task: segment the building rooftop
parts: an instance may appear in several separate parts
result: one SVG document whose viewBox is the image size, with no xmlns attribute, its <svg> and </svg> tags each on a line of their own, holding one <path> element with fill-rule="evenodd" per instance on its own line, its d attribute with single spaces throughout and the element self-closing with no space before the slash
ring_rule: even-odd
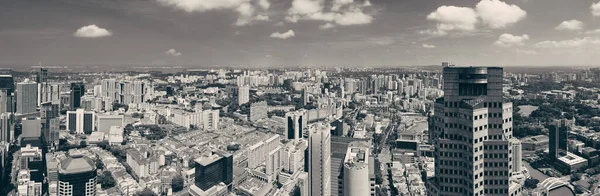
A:
<svg viewBox="0 0 600 196">
<path fill-rule="evenodd" d="M 61 162 L 60 166 L 59 173 L 64 174 L 71 174 L 87 172 L 95 170 L 95 164 L 89 158 L 85 157 L 80 153 L 77 151 L 70 150 L 72 151 L 69 151 L 70 157 L 67 157 L 66 159 Z"/>
</svg>

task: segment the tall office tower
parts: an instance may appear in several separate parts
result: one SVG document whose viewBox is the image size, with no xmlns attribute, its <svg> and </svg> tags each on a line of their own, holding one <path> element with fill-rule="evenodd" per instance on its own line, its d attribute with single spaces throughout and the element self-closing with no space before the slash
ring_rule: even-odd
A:
<svg viewBox="0 0 600 196">
<path fill-rule="evenodd" d="M 297 180 L 298 178 L 298 186 L 300 194 L 300 196 L 310 196 L 310 191 L 309 193 L 310 188 L 309 179 L 308 173 L 304 172 L 300 172 L 298 175 Z"/>
<path fill-rule="evenodd" d="M 95 121 L 94 112 L 85 111 L 82 109 L 78 109 L 75 111 L 68 111 L 67 114 L 67 130 L 72 131 L 78 134 L 90 134 L 94 129 Z"/>
<path fill-rule="evenodd" d="M 309 191 L 310 195 L 331 196 L 331 184 L 330 177 L 331 173 L 330 169 L 331 159 L 331 152 L 330 148 L 331 142 L 331 137 L 330 133 L 331 127 L 327 124 L 311 124 L 308 129 L 309 131 L 309 145 L 307 151 L 307 156 L 305 159 L 305 163 L 309 177 Z"/>
<path fill-rule="evenodd" d="M 97 175 L 97 169 L 93 161 L 88 158 L 84 156 L 79 152 L 75 150 L 69 150 L 69 157 L 65 159 L 60 163 L 60 167 L 58 173 L 58 196 L 92 196 L 96 195 Z"/>
<path fill-rule="evenodd" d="M 70 109 L 73 110 L 74 110 L 80 107 L 81 105 L 81 98 L 85 93 L 85 87 L 83 83 L 79 82 L 80 83 L 71 83 L 70 90 L 71 90 L 70 95 Z"/>
<path fill-rule="evenodd" d="M 512 173 L 517 173 L 522 171 L 523 170 L 522 165 L 522 146 L 521 141 L 515 138 L 511 138 L 511 147 L 513 155 L 512 156 Z"/>
<path fill-rule="evenodd" d="M 366 142 L 353 142 L 349 144 L 343 164 L 343 184 L 342 182 L 344 196 L 366 196 L 371 194 L 370 180 L 369 176 L 370 172 L 369 169 L 369 165 L 374 163 L 369 163 L 370 145 Z"/>
<path fill-rule="evenodd" d="M 218 130 L 219 127 L 218 127 L 220 119 L 219 114 L 220 116 L 219 110 L 205 110 L 203 111 L 202 112 L 202 128 L 205 130 Z"/>
<path fill-rule="evenodd" d="M 512 136 L 512 103 L 503 100 L 503 69 L 499 67 L 457 67 L 449 66 L 443 68 L 444 82 L 444 97 L 437 99 L 435 103 L 435 112 L 432 121 L 431 132 L 432 142 L 435 147 L 435 177 L 431 179 L 428 187 L 430 195 L 510 195 L 520 190 L 520 186 L 510 181 L 512 164 L 512 153 L 510 140 Z"/>
<path fill-rule="evenodd" d="M 296 141 L 303 137 L 304 132 L 303 132 L 305 124 L 304 111 L 293 111 L 295 112 L 290 112 L 286 113 L 286 117 L 285 118 L 287 123 L 285 133 L 286 139 L 291 140 L 296 140 Z"/>
<path fill-rule="evenodd" d="M 46 102 L 50 100 L 48 96 L 49 94 L 47 93 L 49 89 L 48 78 L 48 70 L 40 67 L 40 71 L 39 71 L 36 76 L 37 94 L 37 105 L 42 104 L 40 103 Z"/>
<path fill-rule="evenodd" d="M 42 160 L 42 150 L 38 147 L 33 147 L 30 145 L 26 145 L 25 147 L 21 148 L 20 153 L 20 168 L 18 169 L 25 170 L 30 170 L 30 180 L 37 182 L 43 182 L 44 178 L 44 174 L 43 165 L 45 164 Z"/>
<path fill-rule="evenodd" d="M 549 130 L 549 154 L 552 159 L 556 159 L 563 156 L 567 153 L 568 142 L 569 122 L 565 119 L 561 119 L 555 121 L 551 123 Z"/>
<path fill-rule="evenodd" d="M 21 114 L 28 114 L 36 112 L 37 106 L 37 95 L 38 85 L 35 83 L 24 82 L 22 83 L 17 83 L 16 88 L 16 92 L 17 106 L 16 113 Z"/>
<path fill-rule="evenodd" d="M 14 136 L 14 122 L 15 102 L 14 95 L 15 85 L 11 69 L 0 69 L 0 141 L 4 141 L 8 142 L 13 140 Z"/>
<path fill-rule="evenodd" d="M 239 86 L 238 89 L 237 93 L 237 97 L 238 105 L 241 105 L 249 102 L 249 86 Z"/>
<path fill-rule="evenodd" d="M 53 134 L 55 133 L 51 133 L 51 129 L 52 125 L 51 125 L 50 121 L 54 119 L 54 114 L 52 110 L 53 109 L 52 104 L 51 102 L 40 103 L 40 108 L 41 128 L 42 140 L 46 142 L 46 144 L 50 144 L 54 142 L 54 140 Z M 58 127 L 55 128 L 58 129 Z"/>
<path fill-rule="evenodd" d="M 310 93 L 308 92 L 308 88 L 309 87 L 305 86 L 302 91 L 302 95 L 301 93 L 302 99 L 302 106 L 306 106 L 309 102 L 310 101 L 309 96 Z"/>
<path fill-rule="evenodd" d="M 223 183 L 231 188 L 233 180 L 233 155 L 225 151 L 215 150 L 211 156 L 207 157 L 199 158 L 195 160 L 195 173 L 194 186 L 195 186 L 204 191 L 205 191 L 218 184 Z"/>
</svg>

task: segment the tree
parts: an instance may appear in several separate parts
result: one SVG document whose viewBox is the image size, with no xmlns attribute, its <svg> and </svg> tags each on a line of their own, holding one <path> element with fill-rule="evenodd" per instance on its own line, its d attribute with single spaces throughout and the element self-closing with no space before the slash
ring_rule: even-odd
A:
<svg viewBox="0 0 600 196">
<path fill-rule="evenodd" d="M 171 183 L 173 191 L 173 192 L 177 192 L 182 190 L 184 186 L 184 180 L 182 176 L 180 175 L 178 175 L 173 178 Z"/>
<path fill-rule="evenodd" d="M 581 173 L 573 173 L 572 175 L 571 173 L 570 180 L 571 182 L 575 182 L 580 180 L 582 175 Z"/>
<path fill-rule="evenodd" d="M 98 160 L 97 162 L 96 160 L 96 168 L 100 170 L 103 170 L 104 168 L 104 163 L 102 161 Z"/>
<path fill-rule="evenodd" d="M 146 188 L 144 190 L 135 194 L 135 196 L 156 196 L 158 195 L 151 190 L 152 189 Z"/>
<path fill-rule="evenodd" d="M 533 189 L 537 188 L 537 184 L 539 183 L 539 180 L 532 178 L 528 178 L 530 179 L 526 179 L 524 185 L 526 188 Z"/>
<path fill-rule="evenodd" d="M 116 182 L 112 176 L 110 172 L 111 171 L 105 171 L 99 176 L 98 181 L 98 183 L 100 183 L 102 188 L 104 189 L 108 189 L 114 187 L 116 184 Z"/>
</svg>

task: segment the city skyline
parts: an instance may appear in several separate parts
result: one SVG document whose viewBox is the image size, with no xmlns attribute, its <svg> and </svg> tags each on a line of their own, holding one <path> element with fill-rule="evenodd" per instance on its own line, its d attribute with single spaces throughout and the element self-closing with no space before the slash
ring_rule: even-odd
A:
<svg viewBox="0 0 600 196">
<path fill-rule="evenodd" d="M 2 0 L 0 8 L 0 66 L 23 65 L 141 65 L 188 65 L 193 67 L 224 66 L 283 66 L 287 67 L 306 66 L 387 66 L 434 65 L 441 61 L 450 61 L 462 65 L 516 66 L 520 65 L 541 66 L 573 65 L 586 66 L 597 66 L 600 59 L 594 52 L 600 45 L 600 1 L 572 1 L 549 0 L 542 3 L 538 0 L 426 1 L 334 0 L 229 0 L 225 1 L 199 0 L 103 1 L 93 0 L 80 1 L 66 0 L 38 1 L 27 0 L 14 2 Z"/>
</svg>

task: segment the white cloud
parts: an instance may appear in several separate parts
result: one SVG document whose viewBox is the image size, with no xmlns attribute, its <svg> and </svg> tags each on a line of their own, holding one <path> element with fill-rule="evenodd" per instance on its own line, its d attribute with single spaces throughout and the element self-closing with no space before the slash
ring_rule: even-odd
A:
<svg viewBox="0 0 600 196">
<path fill-rule="evenodd" d="M 371 5 L 370 0 L 365 0 L 365 1 L 362 6 L 364 7 L 368 7 L 373 5 L 372 4 Z"/>
<path fill-rule="evenodd" d="M 582 30 L 584 25 L 584 23 L 578 20 L 567 20 L 569 21 L 564 21 L 554 28 L 554 29 L 559 30 L 576 31 Z"/>
<path fill-rule="evenodd" d="M 503 47 L 520 46 L 524 45 L 525 40 L 529 40 L 529 36 L 526 34 L 522 35 L 522 36 L 507 34 L 506 33 L 501 35 L 500 35 L 498 40 L 494 42 L 494 45 Z"/>
<path fill-rule="evenodd" d="M 275 24 L 273 25 L 278 26 L 284 26 L 285 25 L 284 22 L 281 21 Z"/>
<path fill-rule="evenodd" d="M 431 48 L 429 49 L 433 48 L 437 48 L 436 47 L 435 45 L 426 44 L 422 44 L 422 47 L 425 48 Z"/>
<path fill-rule="evenodd" d="M 181 56 L 182 54 L 183 53 L 179 52 L 172 48 L 173 49 L 170 49 L 166 51 L 165 50 L 165 54 L 172 56 Z"/>
<path fill-rule="evenodd" d="M 269 0 L 259 0 L 258 5 L 259 3 L 259 5 L 262 9 L 266 10 L 270 8 L 270 4 Z"/>
<path fill-rule="evenodd" d="M 537 51 L 531 50 L 519 49 L 517 49 L 514 51 L 520 54 L 533 55 L 537 55 L 538 53 Z"/>
<path fill-rule="evenodd" d="M 244 3 L 248 3 L 250 0 L 156 0 L 160 3 L 178 8 L 187 12 L 202 12 L 210 10 L 225 9 L 234 9 L 238 7 Z"/>
<path fill-rule="evenodd" d="M 255 20 L 260 21 L 269 21 L 270 19 L 270 17 L 268 15 L 260 14 L 256 16 L 255 19 Z"/>
<path fill-rule="evenodd" d="M 516 5 L 510 5 L 502 1 L 498 0 L 481 0 L 476 6 L 477 12 L 483 23 L 494 29 L 503 28 L 507 26 L 515 23 L 525 18 L 527 14 L 526 12 Z"/>
<path fill-rule="evenodd" d="M 334 0 L 329 9 L 330 11 L 326 10 L 325 4 L 325 0 L 292 0 L 292 6 L 288 11 L 285 20 L 289 22 L 295 23 L 301 20 L 311 20 L 324 21 L 342 26 L 367 24 L 371 23 L 374 19 L 370 13 L 365 12 L 364 7 L 370 6 L 370 2 L 358 3 L 353 0 Z"/>
<path fill-rule="evenodd" d="M 418 33 L 422 35 L 439 36 L 443 36 L 448 34 L 446 33 L 448 32 L 437 29 L 437 30 L 428 29 L 426 30 L 422 30 L 418 32 Z"/>
<path fill-rule="evenodd" d="M 276 32 L 271 34 L 270 37 L 272 38 L 283 39 L 287 39 L 295 36 L 295 34 L 293 30 L 289 30 L 289 31 L 282 33 Z"/>
<path fill-rule="evenodd" d="M 323 0 L 293 0 L 292 5 L 292 7 L 288 10 L 288 14 L 293 15 L 306 15 L 316 13 L 322 11 L 323 7 Z"/>
<path fill-rule="evenodd" d="M 594 3 L 592 4 L 590 8 L 591 8 L 592 15 L 595 16 L 600 16 L 600 1 L 596 3 Z"/>
<path fill-rule="evenodd" d="M 318 27 L 321 29 L 329 29 L 334 27 L 336 26 L 330 23 L 327 23 Z"/>
<path fill-rule="evenodd" d="M 355 1 L 353 0 L 334 0 L 333 2 L 333 6 L 331 8 L 332 11 L 339 11 L 341 7 L 352 3 Z"/>
<path fill-rule="evenodd" d="M 482 24 L 487 27 L 494 29 L 504 28 L 521 20 L 526 17 L 526 12 L 516 5 L 511 5 L 499 0 L 481 0 L 474 8 L 468 7 L 446 6 L 447 5 L 441 6 L 427 16 L 427 19 L 433 21 L 437 22 L 437 27 L 434 29 L 423 30 L 418 33 L 423 34 L 437 36 L 447 35 L 448 33 L 453 31 L 462 33 L 467 32 L 474 32 L 478 31 L 478 24 Z"/>
<path fill-rule="evenodd" d="M 243 26 L 251 24 L 255 19 L 264 19 L 264 16 L 255 16 L 256 12 L 254 6 L 257 0 L 155 0 L 158 2 L 166 6 L 170 6 L 187 12 L 204 12 L 212 10 L 230 10 L 234 11 L 238 14 L 238 18 L 234 24 L 237 26 Z M 270 3 L 266 0 L 258 0 L 258 6 L 265 10 L 270 7 Z"/>
<path fill-rule="evenodd" d="M 594 29 L 596 30 L 591 30 L 584 32 L 587 34 L 596 34 L 600 35 L 600 29 Z"/>
<path fill-rule="evenodd" d="M 94 24 L 91 25 L 85 26 L 84 26 L 78 29 L 74 34 L 74 36 L 79 37 L 90 38 L 103 37 L 107 36 L 111 36 L 112 34 L 109 30 L 102 28 L 101 28 Z"/>
<path fill-rule="evenodd" d="M 577 38 L 568 40 L 554 41 L 546 41 L 540 42 L 535 44 L 536 47 L 541 48 L 577 48 L 587 46 L 596 45 L 600 45 L 600 39 L 598 38 L 586 37 L 582 38 Z"/>
<path fill-rule="evenodd" d="M 341 13 L 342 14 L 336 14 L 334 20 L 338 25 L 346 26 L 349 25 L 353 25 L 368 24 L 372 22 L 373 18 L 371 15 L 366 14 L 361 10 L 357 8 L 355 8 L 355 9 Z"/>
<path fill-rule="evenodd" d="M 471 31 L 475 30 L 475 26 L 478 22 L 477 15 L 475 11 L 471 8 L 466 7 L 446 6 L 441 6 L 435 11 L 431 13 L 427 16 L 427 19 L 438 22 L 437 29 L 439 33 L 437 34 L 445 34 L 445 32 L 450 31 L 456 30 L 463 31 Z"/>
<path fill-rule="evenodd" d="M 238 11 L 239 16 L 235 24 L 237 26 L 243 26 L 247 25 L 253 21 L 253 17 L 252 17 L 255 11 L 254 7 L 248 3 L 243 3 L 236 8 L 237 13 Z"/>
</svg>

